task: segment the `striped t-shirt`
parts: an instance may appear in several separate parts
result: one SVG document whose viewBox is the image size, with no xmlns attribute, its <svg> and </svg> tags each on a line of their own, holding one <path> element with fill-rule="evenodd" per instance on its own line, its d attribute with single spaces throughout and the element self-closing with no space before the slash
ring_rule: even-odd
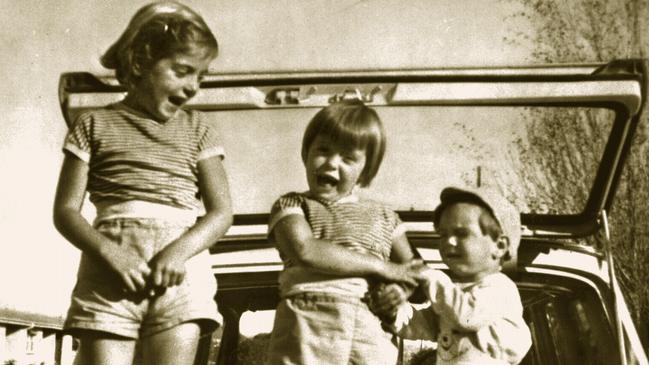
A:
<svg viewBox="0 0 649 365">
<path fill-rule="evenodd" d="M 90 201 L 97 205 L 106 202 L 118 202 L 136 200 L 163 204 L 184 209 L 196 210 L 200 205 L 198 190 L 198 176 L 197 165 L 198 161 L 215 156 L 223 157 L 224 151 L 213 128 L 202 120 L 200 112 L 179 110 L 174 117 L 164 123 L 160 123 L 120 103 L 116 103 L 103 108 L 85 112 L 79 115 L 66 137 L 63 149 L 89 164 L 87 189 L 90 194 Z"/>
<path fill-rule="evenodd" d="M 315 238 L 327 240 L 357 252 L 371 255 L 385 261 L 390 260 L 393 239 L 399 235 L 405 233 L 405 229 L 396 213 L 384 204 L 371 200 L 359 199 L 355 194 L 334 202 L 320 200 L 309 197 L 307 193 L 289 193 L 279 198 L 274 204 L 270 214 L 269 239 L 274 242 L 272 231 L 276 223 L 286 216 L 294 214 L 303 215 L 310 225 Z M 331 292 L 348 295 L 362 296 L 367 290 L 367 282 L 365 278 L 345 278 L 338 275 L 325 274 L 309 268 L 300 266 L 280 251 L 285 267 L 279 278 L 281 294 L 285 296 L 307 291 Z"/>
</svg>

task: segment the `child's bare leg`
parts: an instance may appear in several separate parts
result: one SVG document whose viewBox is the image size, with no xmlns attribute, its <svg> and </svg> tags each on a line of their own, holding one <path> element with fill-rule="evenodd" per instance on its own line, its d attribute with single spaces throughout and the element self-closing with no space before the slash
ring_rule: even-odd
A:
<svg viewBox="0 0 649 365">
<path fill-rule="evenodd" d="M 89 334 L 83 335 L 80 339 L 80 346 L 74 361 L 74 365 L 131 365 L 133 361 L 135 350 L 135 340 L 131 339 L 114 337 L 114 336 L 99 334 Z"/>
<path fill-rule="evenodd" d="M 143 349 L 144 364 L 157 365 L 191 365 L 194 363 L 200 335 L 200 328 L 198 323 L 185 323 L 143 339 L 142 345 Z"/>
</svg>

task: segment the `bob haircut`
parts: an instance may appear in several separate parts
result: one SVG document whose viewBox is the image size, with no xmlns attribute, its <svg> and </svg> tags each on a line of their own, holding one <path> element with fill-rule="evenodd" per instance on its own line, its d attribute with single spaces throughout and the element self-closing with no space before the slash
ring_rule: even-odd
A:
<svg viewBox="0 0 649 365">
<path fill-rule="evenodd" d="M 214 59 L 218 53 L 218 44 L 215 37 L 201 16 L 190 8 L 177 2 L 163 1 L 146 5 L 137 11 L 120 37 L 103 55 L 100 59 L 101 64 L 108 69 L 114 69 L 118 80 L 122 85 L 131 86 L 137 82 L 142 73 L 148 70 L 160 59 L 170 57 L 175 54 L 188 52 L 198 48 L 206 51 L 206 55 Z"/>
<path fill-rule="evenodd" d="M 362 101 L 354 99 L 336 102 L 320 110 L 311 120 L 307 127 L 303 138 L 301 154 L 303 162 L 306 161 L 309 148 L 317 136 L 323 136 L 350 148 L 365 150 L 366 156 L 366 162 L 358 181 L 361 187 L 368 187 L 378 171 L 383 158 L 386 146 L 385 132 L 381 121 L 375 110 L 365 105 Z"/>
</svg>

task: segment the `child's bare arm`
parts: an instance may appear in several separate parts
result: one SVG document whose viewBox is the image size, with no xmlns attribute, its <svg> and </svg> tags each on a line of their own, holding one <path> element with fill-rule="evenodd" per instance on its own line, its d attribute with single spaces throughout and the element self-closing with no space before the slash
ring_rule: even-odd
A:
<svg viewBox="0 0 649 365">
<path fill-rule="evenodd" d="M 378 288 L 373 289 L 370 293 L 371 310 L 378 316 L 385 320 L 390 320 L 395 316 L 399 307 L 408 300 L 417 287 L 412 285 L 408 285 L 393 283 L 387 283 Z M 400 263 L 411 262 L 414 258 L 414 254 L 405 233 L 401 233 L 393 239 L 391 255 L 391 261 Z"/>
<path fill-rule="evenodd" d="M 414 264 L 398 264 L 381 260 L 373 256 L 356 252 L 334 244 L 327 240 L 321 240 L 314 237 L 310 226 L 304 217 L 297 214 L 285 216 L 276 223 L 272 232 L 279 248 L 283 253 L 301 264 L 327 273 L 348 276 L 366 276 L 375 275 L 385 279 L 415 285 L 418 271 L 413 269 Z"/>
<path fill-rule="evenodd" d="M 70 242 L 85 253 L 106 262 L 120 277 L 128 290 L 137 291 L 145 287 L 150 270 L 146 262 L 137 252 L 126 247 L 119 246 L 94 229 L 80 213 L 86 190 L 88 166 L 85 162 L 70 154 L 66 154 L 60 173 L 53 210 L 53 218 L 55 226 L 60 233 Z"/>
<path fill-rule="evenodd" d="M 405 233 L 400 234 L 393 239 L 391 254 L 391 259 L 393 262 L 402 263 L 412 262 L 415 258 L 412 248 Z M 410 297 L 417 287 L 418 286 L 405 285 L 401 287 L 404 290 L 406 298 Z"/>
<path fill-rule="evenodd" d="M 184 234 L 157 254 L 150 262 L 152 273 L 153 285 L 167 287 L 181 284 L 184 279 L 185 271 L 185 261 L 213 245 L 218 239 L 224 235 L 232 223 L 232 213 L 230 193 L 226 174 L 220 156 L 215 156 L 198 162 L 199 181 L 199 187 L 203 201 L 205 205 L 206 213 L 197 223 Z"/>
<path fill-rule="evenodd" d="M 405 233 L 401 233 L 394 238 L 392 242 L 391 260 L 395 262 L 402 263 L 408 262 L 414 259 L 414 254 L 410 244 Z"/>
</svg>

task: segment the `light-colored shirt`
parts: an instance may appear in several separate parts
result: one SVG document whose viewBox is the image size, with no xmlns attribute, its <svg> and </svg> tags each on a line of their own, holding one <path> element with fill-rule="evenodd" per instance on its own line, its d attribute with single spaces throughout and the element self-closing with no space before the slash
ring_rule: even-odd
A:
<svg viewBox="0 0 649 365">
<path fill-rule="evenodd" d="M 307 193 L 290 193 L 281 197 L 275 202 L 271 211 L 269 226 L 269 241 L 274 242 L 272 231 L 276 223 L 286 216 L 296 214 L 304 216 L 310 225 L 315 238 L 327 240 L 351 250 L 374 256 L 385 261 L 389 261 L 394 237 L 406 232 L 397 214 L 385 205 L 376 201 L 360 199 L 354 194 L 333 202 L 310 198 Z M 284 263 L 284 271 L 279 275 L 280 292 L 283 297 L 305 292 L 324 292 L 362 298 L 368 289 L 367 279 L 360 277 L 347 277 L 319 272 L 311 268 L 299 265 L 279 251 Z"/>
<path fill-rule="evenodd" d="M 429 270 L 424 273 L 428 279 L 426 290 L 431 306 L 416 310 L 408 302 L 399 308 L 395 325 L 399 336 L 409 339 L 420 339 L 437 341 L 437 365 L 452 364 L 473 364 L 478 365 L 501 364 L 519 364 L 531 346 L 531 334 L 523 318 L 523 309 L 518 289 L 513 281 L 500 272 L 486 276 L 478 282 L 464 283 L 453 283 L 447 275 L 438 270 Z"/>
<path fill-rule="evenodd" d="M 201 112 L 179 110 L 174 117 L 164 123 L 160 123 L 120 103 L 116 103 L 106 107 L 85 112 L 78 117 L 65 138 L 63 149 L 89 164 L 87 189 L 90 194 L 90 201 L 97 205 L 135 200 L 167 205 L 183 209 L 195 210 L 201 207 L 198 192 L 198 161 L 215 156 L 223 156 L 223 149 L 213 128 L 203 121 Z"/>
</svg>

